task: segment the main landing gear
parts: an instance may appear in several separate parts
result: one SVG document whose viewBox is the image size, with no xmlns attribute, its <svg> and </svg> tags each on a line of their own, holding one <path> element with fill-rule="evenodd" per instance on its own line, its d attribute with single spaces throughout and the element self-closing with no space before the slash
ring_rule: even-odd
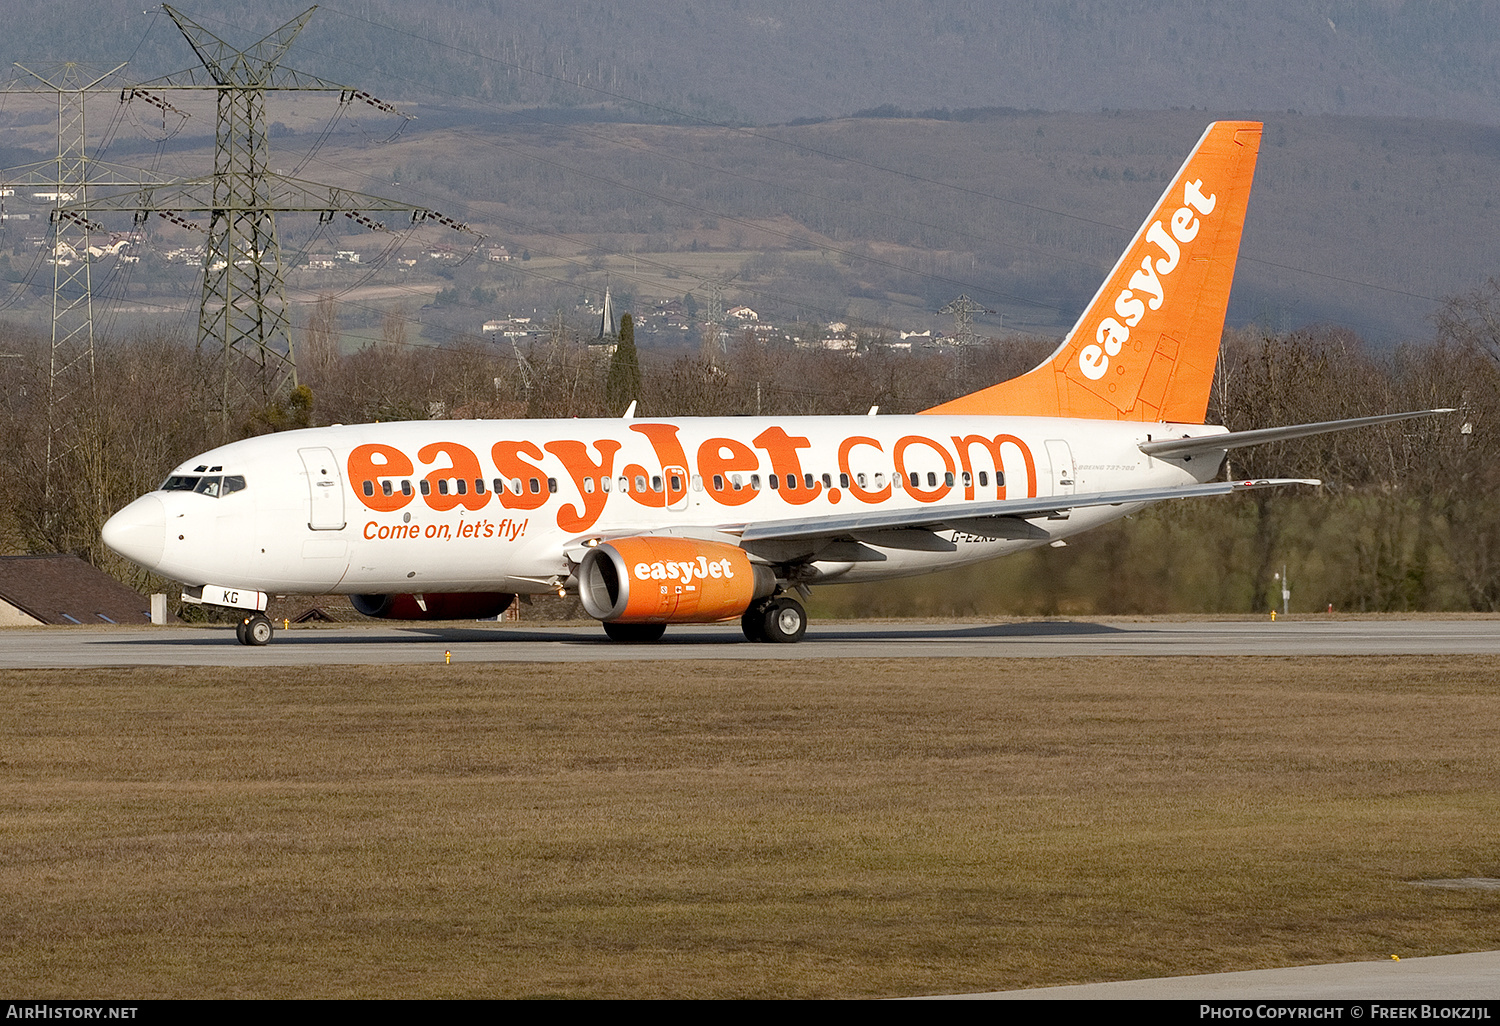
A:
<svg viewBox="0 0 1500 1026">
<path fill-rule="evenodd" d="M 236 626 L 236 637 L 240 644 L 251 646 L 262 646 L 268 643 L 272 638 L 274 631 L 271 621 L 263 614 L 259 612 L 243 616 Z"/>
<path fill-rule="evenodd" d="M 751 606 L 741 618 L 742 629 L 747 639 L 754 642 L 789 643 L 800 641 L 806 631 L 807 619 L 805 609 L 796 599 L 786 596 L 780 596 L 757 603 Z"/>
</svg>

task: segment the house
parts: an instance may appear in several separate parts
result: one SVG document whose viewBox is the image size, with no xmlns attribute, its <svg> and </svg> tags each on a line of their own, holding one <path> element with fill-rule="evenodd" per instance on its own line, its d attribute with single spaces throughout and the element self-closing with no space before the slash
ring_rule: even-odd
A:
<svg viewBox="0 0 1500 1026">
<path fill-rule="evenodd" d="M 58 554 L 0 557 L 0 626 L 143 624 L 150 623 L 149 600 L 76 556 Z"/>
</svg>

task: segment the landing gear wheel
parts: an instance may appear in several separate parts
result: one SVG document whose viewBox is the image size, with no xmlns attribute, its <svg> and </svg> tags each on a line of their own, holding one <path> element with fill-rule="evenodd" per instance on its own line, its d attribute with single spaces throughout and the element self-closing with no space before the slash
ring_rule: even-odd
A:
<svg viewBox="0 0 1500 1026">
<path fill-rule="evenodd" d="M 766 602 L 758 602 L 751 605 L 741 617 L 742 630 L 748 641 L 755 642 L 763 642 L 767 640 L 764 628 L 764 622 L 770 603 Z"/>
<path fill-rule="evenodd" d="M 766 610 L 762 619 L 763 636 L 766 641 L 774 643 L 793 643 L 799 641 L 805 633 L 807 622 L 805 610 L 795 599 L 784 597 L 775 600 Z"/>
<path fill-rule="evenodd" d="M 235 630 L 237 641 L 242 645 L 249 645 L 246 635 L 246 628 L 249 618 L 243 617 L 236 623 Z"/>
<path fill-rule="evenodd" d="M 664 634 L 667 625 L 660 623 L 626 623 L 604 622 L 603 627 L 606 634 L 613 641 L 625 643 L 648 643 L 658 641 Z"/>
<path fill-rule="evenodd" d="M 269 619 L 263 615 L 257 614 L 243 620 L 238 633 L 242 633 L 243 643 L 252 646 L 263 646 L 270 641 L 274 633 L 273 627 Z"/>
</svg>

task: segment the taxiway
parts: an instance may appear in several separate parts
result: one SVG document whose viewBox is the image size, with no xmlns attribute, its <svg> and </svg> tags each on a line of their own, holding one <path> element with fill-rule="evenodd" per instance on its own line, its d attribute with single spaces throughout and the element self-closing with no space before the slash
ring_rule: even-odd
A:
<svg viewBox="0 0 1500 1026">
<path fill-rule="evenodd" d="M 997 623 L 815 623 L 801 643 L 792 645 L 746 643 L 736 624 L 676 627 L 655 644 L 625 645 L 609 642 L 597 625 L 389 624 L 281 629 L 269 645 L 255 649 L 235 644 L 232 628 L 220 627 L 0 629 L 0 669 L 161 665 L 180 666 L 262 666 L 460 662 L 565 662 L 661 660 L 809 660 L 871 658 L 1044 658 L 1220 656 L 1338 656 L 1500 655 L 1500 619 L 1285 619 L 1273 622 L 1267 619 L 1231 621 L 1062 620 Z"/>
</svg>

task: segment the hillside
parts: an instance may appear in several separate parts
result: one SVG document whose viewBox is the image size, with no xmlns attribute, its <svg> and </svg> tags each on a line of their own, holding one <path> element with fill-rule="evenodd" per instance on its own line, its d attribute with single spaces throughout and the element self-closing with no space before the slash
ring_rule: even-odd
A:
<svg viewBox="0 0 1500 1026">
<path fill-rule="evenodd" d="M 751 124 L 829 117 L 890 105 L 914 111 L 998 106 L 1055 111 L 1197 107 L 1444 118 L 1500 125 L 1500 73 L 1492 57 L 1500 37 L 1500 8 L 1483 0 L 1265 0 L 1252 4 L 1205 4 L 1191 0 L 1040 0 L 871 0 L 855 5 L 824 0 L 748 0 L 706 5 L 677 0 L 622 4 L 613 0 L 364 0 L 321 5 L 288 57 L 291 66 L 407 101 L 519 106 L 610 105 L 656 121 L 695 117 Z M 89 60 L 130 63 L 133 81 L 150 79 L 193 64 L 189 48 L 161 10 L 121 0 L 59 0 L 8 19 L 0 44 L 0 61 Z M 306 0 L 257 0 L 232 6 L 183 2 L 184 11 L 236 47 L 247 47 L 308 7 Z"/>
<path fill-rule="evenodd" d="M 345 220 L 321 226 L 311 216 L 281 218 L 283 257 L 296 301 L 330 292 L 343 302 L 347 325 L 374 324 L 394 301 L 412 313 L 443 293 L 446 303 L 423 319 L 430 337 L 476 332 L 484 320 L 525 313 L 578 315 L 610 286 L 625 309 L 702 292 L 705 277 L 734 277 L 724 297 L 782 323 L 850 320 L 882 332 L 952 328 L 937 312 L 962 292 L 995 312 L 980 319 L 981 330 L 1055 333 L 1071 322 L 1209 120 L 1241 113 L 1196 111 L 1054 114 L 991 111 L 939 118 L 865 117 L 755 129 L 587 121 L 567 112 L 534 111 L 491 117 L 453 110 L 431 110 L 390 143 L 363 128 L 316 141 L 312 106 L 281 102 L 271 116 L 303 119 L 274 139 L 274 164 L 312 178 L 430 206 L 466 220 L 517 259 L 458 261 L 473 239 L 439 232 L 377 237 Z M 1383 346 L 1426 335 L 1442 298 L 1475 289 L 1500 268 L 1500 213 L 1489 190 L 1500 173 L 1500 130 L 1447 122 L 1269 113 L 1229 320 L 1281 332 L 1311 323 L 1340 324 Z M 164 316 L 190 328 L 197 271 L 189 260 L 166 265 L 161 254 L 202 239 L 157 220 L 139 240 L 143 264 L 99 277 L 95 288 L 130 320 Z M 33 241 L 43 222 L 8 222 L 0 238 L 0 273 L 32 285 L 10 303 L 11 314 L 44 315 L 51 278 Z M 210 163 L 208 140 L 183 134 L 161 149 L 122 130 L 106 154 L 184 176 L 203 174 Z M 310 257 L 342 249 L 363 251 L 361 266 L 309 272 Z M 39 148 L 47 125 L 27 127 L 15 108 L 3 137 Z M 452 258 L 398 268 L 395 256 L 422 257 L 429 246 L 449 246 Z M 132 232 L 128 217 L 110 226 Z"/>
</svg>

